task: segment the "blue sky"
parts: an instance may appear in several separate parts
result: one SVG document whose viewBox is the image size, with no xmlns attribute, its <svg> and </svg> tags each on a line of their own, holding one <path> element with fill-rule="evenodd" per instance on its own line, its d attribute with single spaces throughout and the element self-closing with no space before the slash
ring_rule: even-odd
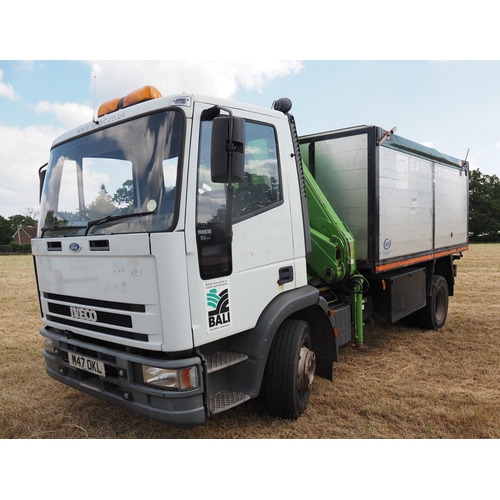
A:
<svg viewBox="0 0 500 500">
<path fill-rule="evenodd" d="M 47 159 L 52 141 L 61 133 L 92 118 L 94 107 L 94 84 L 96 106 L 108 99 L 121 96 L 145 84 L 155 85 L 163 95 L 185 91 L 220 96 L 269 107 L 275 99 L 285 96 L 292 99 L 299 135 L 364 124 L 378 125 L 388 129 L 397 126 L 398 135 L 433 147 L 447 154 L 463 159 L 470 148 L 468 159 L 472 168 L 479 168 L 483 173 L 500 175 L 500 127 L 498 121 L 500 106 L 500 61 L 421 60 L 401 61 L 354 60 L 250 61 L 134 61 L 0 60 L 0 215 L 7 217 L 37 207 L 38 169 Z"/>
</svg>

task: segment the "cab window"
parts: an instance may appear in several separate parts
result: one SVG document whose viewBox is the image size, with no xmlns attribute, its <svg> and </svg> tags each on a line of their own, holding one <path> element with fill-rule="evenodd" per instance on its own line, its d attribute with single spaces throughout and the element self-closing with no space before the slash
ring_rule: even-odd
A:
<svg viewBox="0 0 500 500">
<path fill-rule="evenodd" d="M 282 203 L 282 194 L 275 128 L 267 124 L 245 121 L 245 164 L 243 181 L 233 184 L 234 189 L 232 215 L 233 224 L 271 209 Z M 197 222 L 197 236 L 200 267 L 200 272 L 203 278 L 224 276 L 231 273 L 231 244 L 218 241 L 219 226 L 225 222 L 226 198 L 226 186 L 221 183 L 212 183 L 210 171 L 210 147 L 212 128 L 212 121 L 202 121 L 201 125 L 200 148 L 198 167 Z"/>
</svg>

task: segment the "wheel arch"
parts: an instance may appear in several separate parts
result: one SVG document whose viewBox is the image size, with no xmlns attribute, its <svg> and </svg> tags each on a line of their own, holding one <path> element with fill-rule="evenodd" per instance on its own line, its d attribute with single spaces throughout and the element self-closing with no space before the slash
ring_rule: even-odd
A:
<svg viewBox="0 0 500 500">
<path fill-rule="evenodd" d="M 454 263 L 453 265 L 454 260 L 453 255 L 438 258 L 435 262 L 433 275 L 443 276 L 447 282 L 448 288 L 448 295 L 453 297 L 454 291 L 455 276 Z M 432 276 L 430 282 L 432 283 Z"/>
<path fill-rule="evenodd" d="M 316 355 L 316 374 L 321 377 L 329 380 L 333 380 L 333 368 L 332 363 L 338 361 L 339 357 L 339 348 L 335 336 L 331 320 L 328 314 L 328 306 L 325 300 L 320 297 L 317 303 L 306 308 L 299 310 L 290 318 L 303 320 L 309 324 L 313 350 Z"/>
<path fill-rule="evenodd" d="M 268 354 L 276 333 L 278 329 L 285 320 L 292 319 L 302 320 L 309 324 L 312 346 L 316 356 L 316 374 L 331 381 L 333 377 L 333 370 L 332 363 L 338 361 L 339 357 L 339 350 L 334 333 L 332 323 L 328 314 L 328 305 L 325 299 L 319 295 L 319 291 L 315 288 L 308 286 L 311 290 L 311 297 L 315 297 L 315 301 L 297 303 L 298 307 L 293 310 L 289 309 L 283 310 L 283 314 L 276 318 L 274 325 L 273 338 L 269 344 L 267 354 Z"/>
<path fill-rule="evenodd" d="M 301 319 L 309 323 L 312 337 L 314 337 L 313 331 L 314 327 L 311 322 L 315 315 L 312 311 L 318 311 L 318 306 L 321 309 L 322 302 L 326 307 L 326 301 L 319 296 L 319 290 L 307 284 L 306 286 L 281 294 L 273 299 L 264 310 L 260 316 L 254 329 L 252 335 L 258 340 L 255 344 L 260 351 L 259 354 L 260 358 L 263 362 L 262 373 L 263 374 L 271 346 L 277 331 L 284 321 L 288 319 Z"/>
<path fill-rule="evenodd" d="M 254 328 L 201 347 L 200 351 L 205 355 L 221 350 L 226 350 L 248 354 L 248 359 L 244 364 L 244 371 L 241 375 L 241 391 L 254 397 L 258 395 L 260 391 L 271 347 L 279 327 L 288 319 L 300 319 L 305 321 L 309 324 L 312 344 L 317 357 L 316 370 L 317 375 L 331 380 L 333 375 L 332 362 L 338 360 L 338 350 L 333 333 L 333 329 L 327 313 L 328 306 L 325 300 L 319 294 L 319 290 L 309 285 L 282 293 L 274 298 L 262 312 Z M 331 338 L 326 338 L 329 333 Z"/>
<path fill-rule="evenodd" d="M 254 397 L 259 393 L 272 343 L 281 324 L 288 319 L 302 319 L 309 324 L 311 332 L 311 339 L 315 351 L 321 350 L 321 342 L 322 336 L 320 332 L 327 332 L 329 323 L 329 332 L 333 331 L 327 315 L 327 303 L 319 294 L 319 290 L 309 285 L 282 293 L 273 299 L 262 312 L 254 328 L 236 335 L 223 339 L 212 345 L 212 349 L 225 349 L 247 354 L 249 358 L 245 364 L 245 390 Z M 334 353 L 330 354 L 330 358 L 337 360 L 337 348 Z M 318 375 L 331 379 L 323 374 L 320 367 Z M 323 356 L 320 356 L 320 365 L 324 363 Z M 332 370 L 330 361 L 330 371 Z"/>
<path fill-rule="evenodd" d="M 455 274 L 454 257 L 452 254 L 430 261 L 426 265 L 426 295 L 431 297 L 432 293 L 433 279 L 435 275 L 442 276 L 447 282 L 449 296 L 453 296 L 454 292 Z"/>
<path fill-rule="evenodd" d="M 417 323 L 422 328 L 430 330 L 437 330 L 444 325 L 447 317 L 449 296 L 448 283 L 444 276 L 435 274 L 433 278 L 432 295 L 427 297 L 426 304 L 423 308 L 417 311 Z"/>
</svg>

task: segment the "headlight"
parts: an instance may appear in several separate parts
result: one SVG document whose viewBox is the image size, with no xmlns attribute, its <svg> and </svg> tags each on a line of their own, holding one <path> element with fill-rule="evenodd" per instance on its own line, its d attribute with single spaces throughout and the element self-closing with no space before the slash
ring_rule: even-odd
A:
<svg viewBox="0 0 500 500">
<path fill-rule="evenodd" d="M 51 338 L 47 337 L 43 337 L 44 347 L 45 350 L 50 353 L 54 354 L 54 350 L 53 341 Z"/>
<path fill-rule="evenodd" d="M 199 384 L 198 375 L 198 371 L 196 366 L 182 369 L 166 369 L 152 366 L 142 365 L 143 383 L 161 387 L 180 390 L 197 388 Z"/>
</svg>

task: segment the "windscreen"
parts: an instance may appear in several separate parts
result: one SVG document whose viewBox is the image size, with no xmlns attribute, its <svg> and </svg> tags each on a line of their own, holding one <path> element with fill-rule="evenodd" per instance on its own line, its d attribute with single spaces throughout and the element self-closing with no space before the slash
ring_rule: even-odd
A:
<svg viewBox="0 0 500 500">
<path fill-rule="evenodd" d="M 43 237 L 161 231 L 171 230 L 177 219 L 181 141 L 183 136 L 183 117 L 179 111 L 169 110 L 155 114 L 141 117 L 105 128 L 62 144 L 54 148 L 51 153 L 41 200 L 41 231 Z"/>
</svg>

